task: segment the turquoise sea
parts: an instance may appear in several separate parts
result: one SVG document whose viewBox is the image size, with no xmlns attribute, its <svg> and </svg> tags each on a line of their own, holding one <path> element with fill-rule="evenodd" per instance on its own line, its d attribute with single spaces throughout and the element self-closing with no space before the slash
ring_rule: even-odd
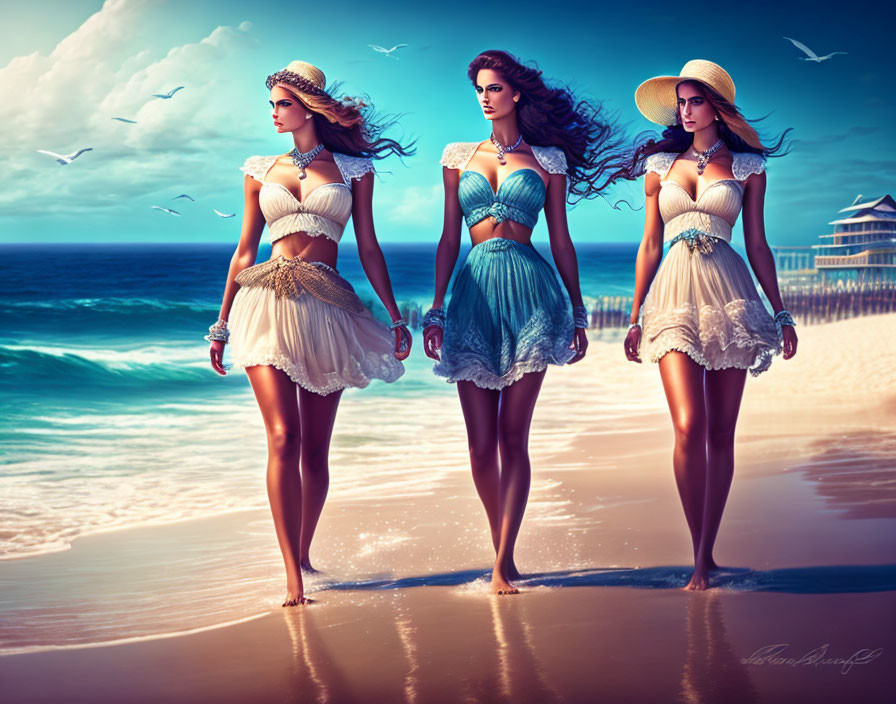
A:
<svg viewBox="0 0 896 704">
<path fill-rule="evenodd" d="M 233 427 L 256 421 L 249 385 L 240 371 L 221 378 L 208 367 L 204 332 L 217 316 L 223 281 L 232 251 L 232 245 L 27 245 L 2 246 L 5 272 L 0 282 L 0 443 L 0 560 L 68 549 L 72 540 L 84 535 L 149 523 L 169 523 L 187 518 L 265 506 L 265 497 L 255 490 L 263 457 L 233 451 Z M 632 295 L 636 244 L 581 245 L 578 250 L 583 294 L 589 297 Z M 397 300 L 425 308 L 431 303 L 435 255 L 435 245 L 383 245 Z M 418 337 L 404 377 L 391 386 L 378 382 L 346 394 L 371 398 L 453 394 L 453 387 L 433 376 Z M 377 315 L 386 316 L 361 269 L 355 249 L 345 247 L 338 268 Z M 260 428 L 245 430 L 252 442 L 263 438 Z M 371 429 L 355 427 L 360 438 Z M 550 262 L 548 247 L 539 247 Z M 270 255 L 262 249 L 259 261 Z"/>
</svg>

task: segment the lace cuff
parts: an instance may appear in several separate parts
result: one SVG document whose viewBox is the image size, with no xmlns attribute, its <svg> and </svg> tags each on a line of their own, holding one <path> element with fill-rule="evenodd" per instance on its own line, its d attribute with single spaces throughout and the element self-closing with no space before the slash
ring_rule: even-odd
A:
<svg viewBox="0 0 896 704">
<path fill-rule="evenodd" d="M 351 180 L 355 179 L 359 179 L 369 172 L 375 173 L 372 159 L 363 157 L 355 157 L 334 152 L 333 154 L 334 160 L 342 175 L 344 181 L 347 185 L 351 185 Z"/>
<path fill-rule="evenodd" d="M 762 155 L 748 152 L 746 153 L 733 153 L 732 172 L 733 176 L 739 181 L 744 181 L 751 175 L 761 173 L 766 170 L 766 160 Z"/>
<path fill-rule="evenodd" d="M 240 169 L 245 174 L 263 183 L 265 175 L 270 169 L 279 157 L 277 156 L 253 156 L 248 158 Z"/>
<path fill-rule="evenodd" d="M 542 168 L 550 174 L 566 174 L 568 166 L 565 154 L 560 148 L 554 147 L 544 147 L 532 146 L 533 153 Z"/>
<path fill-rule="evenodd" d="M 648 156 L 644 163 L 645 173 L 653 172 L 658 174 L 661 180 L 665 178 L 675 160 L 678 158 L 679 154 L 672 152 L 658 152 Z"/>
<path fill-rule="evenodd" d="M 467 143 L 459 142 L 457 143 L 451 143 L 446 146 L 440 161 L 440 165 L 453 169 L 464 169 L 472 157 L 480 143 Z"/>
</svg>

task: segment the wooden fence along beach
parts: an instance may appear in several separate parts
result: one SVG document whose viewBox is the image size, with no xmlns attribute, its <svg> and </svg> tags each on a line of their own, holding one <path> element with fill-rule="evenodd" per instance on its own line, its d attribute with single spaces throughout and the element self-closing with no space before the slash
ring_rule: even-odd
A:
<svg viewBox="0 0 896 704">
<path fill-rule="evenodd" d="M 799 323 L 810 324 L 827 322 L 862 316 L 896 312 L 896 282 L 880 282 L 860 283 L 816 284 L 795 286 L 781 285 L 781 294 L 787 308 Z M 590 329 L 628 328 L 633 298 L 621 296 L 605 296 L 595 299 L 591 305 L 587 305 Z M 404 305 L 401 312 L 414 328 L 420 328 L 424 311 L 418 305 Z"/>
</svg>

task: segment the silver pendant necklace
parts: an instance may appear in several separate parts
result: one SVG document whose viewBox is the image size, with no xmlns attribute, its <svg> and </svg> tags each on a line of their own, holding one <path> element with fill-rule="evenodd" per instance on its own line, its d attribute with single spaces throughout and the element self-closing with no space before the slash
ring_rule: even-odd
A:
<svg viewBox="0 0 896 704">
<path fill-rule="evenodd" d="M 505 153 L 510 152 L 518 148 L 522 142 L 522 136 L 521 134 L 513 145 L 507 146 L 502 145 L 497 139 L 493 132 L 490 137 L 491 142 L 493 143 L 497 151 L 497 158 L 500 164 L 502 165 L 506 164 Z"/>
<path fill-rule="evenodd" d="M 306 178 L 306 168 L 313 160 L 324 148 L 322 143 L 307 152 L 302 152 L 296 147 L 291 151 L 288 154 L 292 159 L 295 166 L 299 168 L 298 180 L 302 180 Z"/>
<path fill-rule="evenodd" d="M 714 145 L 707 149 L 699 152 L 692 144 L 692 149 L 697 158 L 697 171 L 698 175 L 702 175 L 706 167 L 714 154 L 725 144 L 720 138 Z"/>
</svg>

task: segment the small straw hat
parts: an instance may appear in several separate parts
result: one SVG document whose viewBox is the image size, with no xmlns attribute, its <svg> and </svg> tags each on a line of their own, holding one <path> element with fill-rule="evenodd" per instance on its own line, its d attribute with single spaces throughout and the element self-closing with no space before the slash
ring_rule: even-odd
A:
<svg viewBox="0 0 896 704">
<path fill-rule="evenodd" d="M 697 59 L 686 62 L 678 76 L 661 76 L 652 78 L 642 83 L 635 91 L 635 101 L 640 112 L 649 120 L 665 127 L 675 124 L 678 110 L 676 86 L 684 80 L 696 80 L 712 88 L 733 104 L 735 97 L 735 85 L 729 74 L 719 65 L 709 61 Z"/>
<path fill-rule="evenodd" d="M 324 95 L 326 82 L 325 75 L 319 68 L 307 62 L 297 60 L 292 62 L 284 69 L 268 77 L 266 83 L 269 89 L 274 85 L 281 82 L 291 85 L 303 92 L 315 95 Z"/>
</svg>

